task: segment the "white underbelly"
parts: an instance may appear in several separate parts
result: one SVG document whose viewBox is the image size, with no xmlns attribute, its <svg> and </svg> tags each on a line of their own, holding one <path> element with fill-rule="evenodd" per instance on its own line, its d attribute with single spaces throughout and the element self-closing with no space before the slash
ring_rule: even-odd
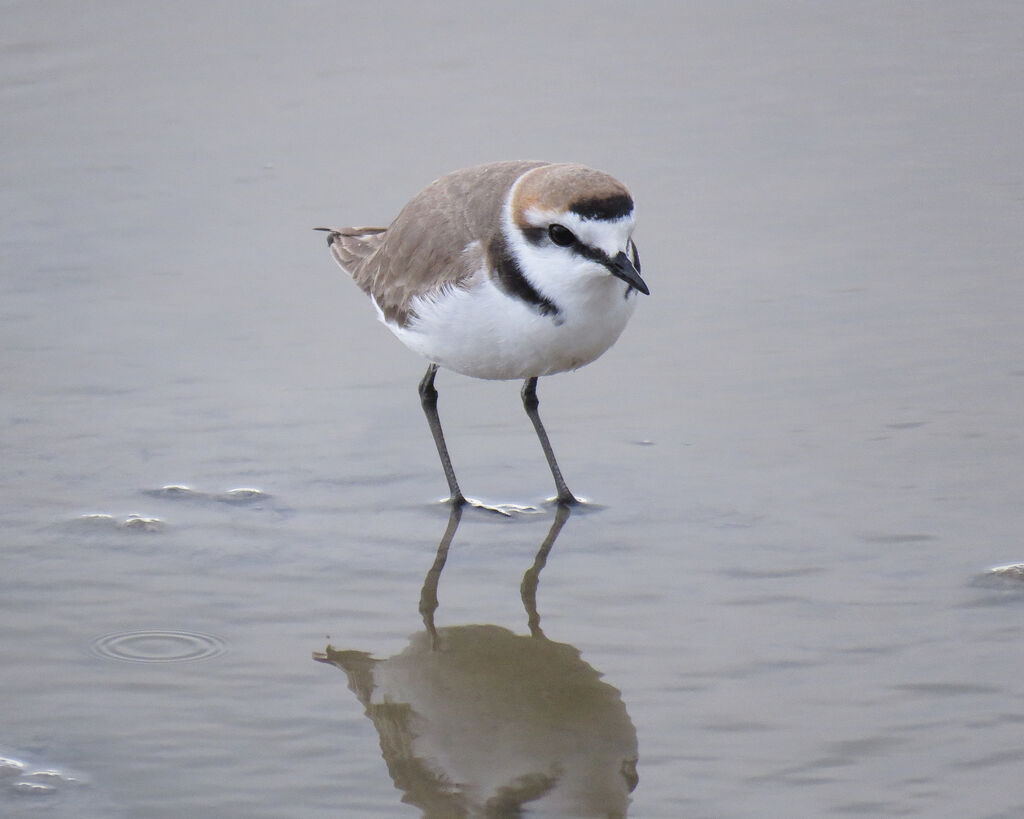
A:
<svg viewBox="0 0 1024 819">
<path fill-rule="evenodd" d="M 451 289 L 441 300 L 417 300 L 413 305 L 416 317 L 407 327 L 387 325 L 406 346 L 441 366 L 469 376 L 486 379 L 518 379 L 574 370 L 591 362 L 604 353 L 619 337 L 635 307 L 635 293 L 625 298 L 626 285 L 609 277 L 594 282 L 586 297 L 560 307 L 558 315 L 544 315 L 524 301 L 507 295 L 487 280 L 472 289 Z"/>
</svg>

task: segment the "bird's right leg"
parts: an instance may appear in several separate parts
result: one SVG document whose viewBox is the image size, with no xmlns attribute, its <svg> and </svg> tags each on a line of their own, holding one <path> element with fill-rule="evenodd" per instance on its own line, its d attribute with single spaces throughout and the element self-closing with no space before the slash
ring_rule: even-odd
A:
<svg viewBox="0 0 1024 819">
<path fill-rule="evenodd" d="M 458 484 L 445 441 L 437 409 L 437 403 L 438 393 L 434 386 L 434 380 L 438 367 L 436 363 L 431 363 L 418 387 L 421 403 L 434 439 L 450 490 L 449 502 L 454 505 L 461 506 L 467 502 Z"/>
</svg>

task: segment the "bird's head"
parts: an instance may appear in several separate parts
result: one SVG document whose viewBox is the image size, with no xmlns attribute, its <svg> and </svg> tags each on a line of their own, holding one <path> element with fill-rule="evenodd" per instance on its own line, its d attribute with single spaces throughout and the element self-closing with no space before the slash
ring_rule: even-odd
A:
<svg viewBox="0 0 1024 819">
<path fill-rule="evenodd" d="M 626 283 L 623 295 L 628 298 L 635 290 L 649 295 L 649 288 L 641 277 L 639 255 L 632 236 L 635 225 L 634 204 L 629 190 L 619 181 L 607 174 L 579 164 L 551 164 L 535 168 L 522 175 L 512 187 L 506 203 L 503 230 L 525 274 L 542 293 L 556 295 L 579 287 L 586 282 L 603 282 L 602 287 L 610 286 L 614 278 Z"/>
</svg>

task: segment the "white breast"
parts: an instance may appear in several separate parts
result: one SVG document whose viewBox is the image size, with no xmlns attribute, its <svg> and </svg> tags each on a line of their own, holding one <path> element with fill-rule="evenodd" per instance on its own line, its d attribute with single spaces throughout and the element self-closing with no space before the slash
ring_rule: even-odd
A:
<svg viewBox="0 0 1024 819">
<path fill-rule="evenodd" d="M 542 376 L 579 368 L 598 358 L 618 339 L 635 307 L 635 292 L 626 296 L 627 284 L 608 275 L 589 279 L 559 301 L 557 315 L 544 315 L 528 303 L 504 293 L 481 272 L 469 288 L 449 288 L 439 298 L 417 299 L 412 304 L 416 317 L 406 328 L 388 323 L 388 327 L 409 348 L 441 366 L 469 376 L 486 379 L 517 379 Z"/>
</svg>

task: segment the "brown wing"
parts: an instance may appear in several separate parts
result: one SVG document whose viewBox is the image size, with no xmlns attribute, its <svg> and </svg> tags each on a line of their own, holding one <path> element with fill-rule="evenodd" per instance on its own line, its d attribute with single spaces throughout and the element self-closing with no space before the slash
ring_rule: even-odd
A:
<svg viewBox="0 0 1024 819">
<path fill-rule="evenodd" d="M 506 161 L 464 169 L 440 178 L 410 200 L 388 228 L 348 228 L 331 231 L 328 238 L 336 259 L 362 289 L 373 297 L 386 319 L 404 326 L 411 317 L 410 300 L 448 286 L 459 286 L 478 270 L 495 231 L 499 229 L 501 209 L 506 192 L 516 178 L 528 170 L 548 163 L 537 161 Z"/>
</svg>

